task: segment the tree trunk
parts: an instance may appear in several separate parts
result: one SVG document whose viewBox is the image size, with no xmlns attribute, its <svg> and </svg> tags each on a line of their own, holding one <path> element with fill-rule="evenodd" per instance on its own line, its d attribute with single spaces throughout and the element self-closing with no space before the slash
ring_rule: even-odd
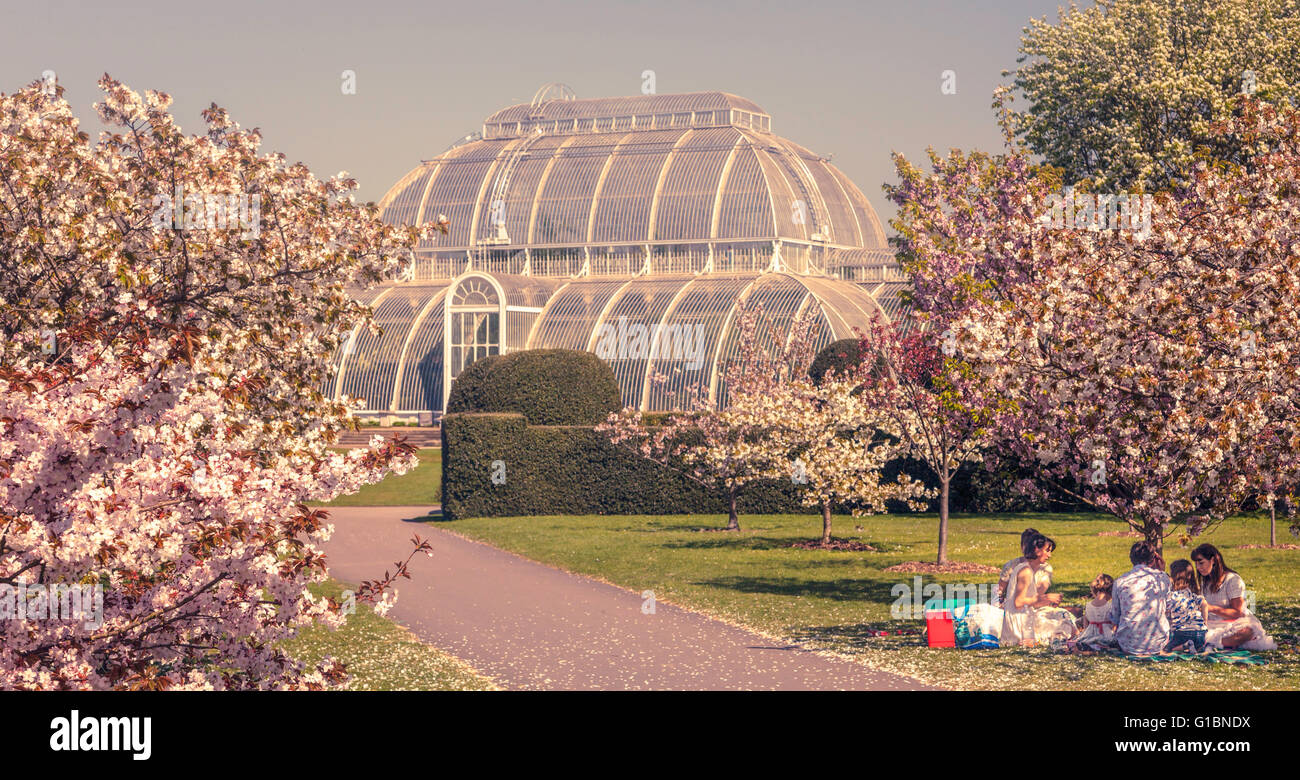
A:
<svg viewBox="0 0 1300 780">
<path fill-rule="evenodd" d="M 829 501 L 822 501 L 821 508 L 823 523 L 823 529 L 821 541 L 823 546 L 829 545 L 831 540 L 831 533 L 832 523 L 831 512 L 832 508 Z"/>
<path fill-rule="evenodd" d="M 1270 501 L 1270 547 L 1276 547 L 1277 543 L 1276 532 L 1276 501 Z"/>
<path fill-rule="evenodd" d="M 1145 541 L 1152 545 L 1156 552 L 1163 558 L 1163 529 L 1160 524 L 1149 521 L 1144 521 L 1143 530 Z"/>
<path fill-rule="evenodd" d="M 738 519 L 736 490 L 732 487 L 728 493 L 728 502 L 729 518 L 727 528 L 728 531 L 740 531 Z"/>
<path fill-rule="evenodd" d="M 941 493 L 939 499 L 939 533 L 937 563 L 941 565 L 948 563 L 948 523 L 949 515 L 950 475 L 941 478 Z"/>
</svg>

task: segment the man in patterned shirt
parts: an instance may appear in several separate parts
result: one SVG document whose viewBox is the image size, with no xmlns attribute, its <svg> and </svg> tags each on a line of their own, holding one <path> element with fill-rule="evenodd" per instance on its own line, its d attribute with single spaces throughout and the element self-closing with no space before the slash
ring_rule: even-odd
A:
<svg viewBox="0 0 1300 780">
<path fill-rule="evenodd" d="M 1144 541 L 1134 544 L 1129 555 L 1134 568 L 1115 580 L 1113 588 L 1113 612 L 1116 622 L 1116 638 L 1121 649 L 1126 653 L 1134 655 L 1153 655 L 1164 651 L 1169 639 L 1170 625 L 1167 610 L 1168 596 L 1171 590 L 1171 579 L 1164 573 L 1165 563 L 1150 543 Z"/>
</svg>

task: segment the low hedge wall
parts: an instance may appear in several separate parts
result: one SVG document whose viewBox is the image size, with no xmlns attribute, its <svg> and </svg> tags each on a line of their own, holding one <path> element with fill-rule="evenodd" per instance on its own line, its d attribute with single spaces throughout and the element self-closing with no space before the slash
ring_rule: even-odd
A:
<svg viewBox="0 0 1300 780">
<path fill-rule="evenodd" d="M 477 516 L 514 516 L 556 514 L 684 514 L 725 512 L 724 500 L 679 473 L 639 457 L 585 426 L 529 426 L 521 413 L 459 413 L 442 417 L 442 513 L 447 520 Z M 792 485 L 765 483 L 748 486 L 737 504 L 743 514 L 779 513 L 801 511 Z M 505 469 L 504 484 L 492 483 L 494 461 L 501 461 Z"/>
<path fill-rule="evenodd" d="M 586 426 L 533 426 L 519 413 L 453 413 L 442 417 L 442 510 L 444 518 L 578 514 L 725 514 L 724 499 L 678 472 L 639 457 Z M 976 467 L 963 469 L 953 480 L 950 499 L 951 512 L 1003 512 L 1071 508 L 1045 505 L 1009 495 L 1009 486 L 1020 474 L 990 474 Z M 740 515 L 815 512 L 801 505 L 795 484 L 783 480 L 748 484 L 737 502 Z M 919 462 L 903 459 L 887 465 L 883 477 L 891 482 L 902 470 L 934 487 L 938 483 Z M 504 464 L 504 484 L 492 483 L 494 461 Z M 891 502 L 889 512 L 907 512 L 905 505 Z"/>
</svg>

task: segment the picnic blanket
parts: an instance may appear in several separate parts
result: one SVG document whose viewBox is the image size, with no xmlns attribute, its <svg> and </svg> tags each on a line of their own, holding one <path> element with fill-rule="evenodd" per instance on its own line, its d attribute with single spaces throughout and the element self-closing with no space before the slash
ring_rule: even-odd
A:
<svg viewBox="0 0 1300 780">
<path fill-rule="evenodd" d="M 1202 662 L 1249 666 L 1261 666 L 1269 663 L 1266 659 L 1247 650 L 1210 649 L 1203 653 L 1199 653 L 1179 650 L 1152 655 L 1137 655 L 1129 654 L 1114 646 L 1104 646 L 1091 648 L 1100 653 L 1139 662 L 1160 662 L 1198 660 Z M 1053 651 L 1063 653 L 1072 651 L 1065 642 L 1054 642 L 1052 646 Z"/>
<path fill-rule="evenodd" d="M 1106 651 L 1136 661 L 1164 661 L 1199 660 L 1214 663 L 1255 666 L 1266 665 L 1267 660 L 1247 650 L 1212 649 L 1202 653 L 1183 651 L 1172 651 L 1155 655 L 1139 656 L 1123 653 L 1119 648 Z"/>
</svg>

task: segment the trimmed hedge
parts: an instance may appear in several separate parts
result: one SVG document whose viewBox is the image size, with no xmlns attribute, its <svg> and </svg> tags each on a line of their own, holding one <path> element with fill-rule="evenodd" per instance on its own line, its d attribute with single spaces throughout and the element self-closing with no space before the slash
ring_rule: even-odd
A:
<svg viewBox="0 0 1300 780">
<path fill-rule="evenodd" d="M 443 473 L 442 478 L 442 510 L 444 518 L 573 514 L 671 514 L 726 513 L 723 499 L 675 471 L 636 456 L 587 426 L 532 426 L 518 413 L 451 413 L 442 418 Z M 763 483 L 747 486 L 737 504 L 742 514 L 801 512 L 792 484 Z M 495 460 L 504 465 L 504 484 L 492 482 Z"/>
<path fill-rule="evenodd" d="M 573 350 L 551 349 L 521 351 L 479 359 L 464 369 L 452 386 L 447 405 L 447 413 L 521 413 L 531 425 L 595 425 L 622 407 L 619 387 L 610 366 L 590 352 Z"/>
<path fill-rule="evenodd" d="M 809 369 L 809 378 L 815 383 L 820 384 L 828 371 L 834 368 L 836 375 L 841 375 L 849 369 L 856 368 L 861 362 L 861 340 L 854 338 L 847 338 L 833 342 L 821 350 L 815 357 Z"/>
<path fill-rule="evenodd" d="M 724 499 L 675 471 L 638 457 L 587 426 L 532 426 L 518 413 L 455 413 L 442 418 L 442 510 L 444 518 L 579 514 L 726 514 Z M 1010 494 L 1009 486 L 1023 475 L 1012 472 L 989 474 L 979 466 L 963 468 L 955 477 L 951 489 L 951 512 L 991 512 L 1030 511 L 1049 508 Z M 740 515 L 816 512 L 800 505 L 795 485 L 785 480 L 748 484 L 737 501 Z M 938 483 L 920 463 L 902 458 L 887 465 L 883 477 L 891 482 L 901 470 L 934 487 Z M 492 481 L 495 460 L 503 464 L 505 483 L 496 486 Z M 891 502 L 889 512 L 907 512 L 905 504 Z M 1069 507 L 1053 504 L 1055 510 Z"/>
</svg>

